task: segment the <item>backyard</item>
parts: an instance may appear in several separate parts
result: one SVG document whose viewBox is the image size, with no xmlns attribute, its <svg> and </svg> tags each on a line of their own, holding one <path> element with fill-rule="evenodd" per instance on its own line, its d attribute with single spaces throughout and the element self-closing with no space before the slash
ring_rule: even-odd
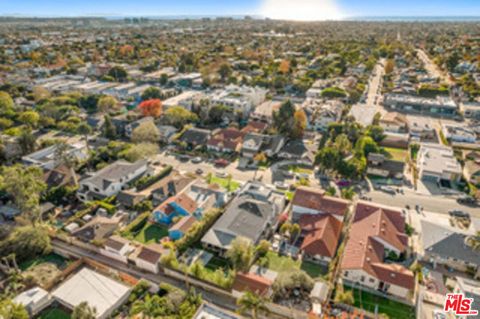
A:
<svg viewBox="0 0 480 319">
<path fill-rule="evenodd" d="M 385 147 L 384 150 L 388 158 L 392 160 L 404 162 L 407 159 L 408 155 L 408 151 L 403 149 L 397 148 Z"/>
<path fill-rule="evenodd" d="M 154 243 L 158 243 L 163 238 L 167 236 L 168 236 L 168 229 L 165 227 L 155 224 L 148 222 L 147 222 L 143 228 L 134 236 L 134 239 L 139 242 L 145 244 Z"/>
<path fill-rule="evenodd" d="M 317 264 L 307 261 L 295 260 L 289 257 L 285 256 L 281 256 L 274 252 L 269 251 L 266 256 L 268 260 L 268 268 L 274 271 L 281 272 L 286 272 L 296 269 L 305 271 L 308 275 L 314 279 L 319 278 L 326 274 L 328 270 L 327 268 Z"/>
<path fill-rule="evenodd" d="M 54 307 L 50 307 L 46 309 L 38 316 L 38 319 L 67 319 L 71 318 L 71 316 L 63 310 L 59 308 Z"/>
<path fill-rule="evenodd" d="M 384 297 L 378 296 L 368 292 L 362 291 L 358 289 L 354 289 L 354 306 L 360 308 L 372 313 L 375 313 L 375 308 L 378 307 L 377 312 L 386 314 L 391 319 L 404 319 L 415 318 L 415 313 L 414 308 L 405 304 L 388 299 Z M 348 286 L 344 286 L 344 291 L 349 291 L 353 289 Z"/>
<path fill-rule="evenodd" d="M 47 255 L 38 257 L 34 259 L 23 262 L 18 266 L 22 271 L 22 276 L 26 277 L 30 277 L 34 278 L 36 284 L 42 286 L 46 286 L 60 274 L 62 270 L 66 267 L 67 263 L 64 258 L 56 254 L 52 253 Z"/>
</svg>

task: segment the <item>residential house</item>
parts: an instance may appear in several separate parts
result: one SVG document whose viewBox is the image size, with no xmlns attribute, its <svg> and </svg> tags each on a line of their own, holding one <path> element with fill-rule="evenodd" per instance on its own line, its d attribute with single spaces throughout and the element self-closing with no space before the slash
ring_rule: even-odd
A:
<svg viewBox="0 0 480 319">
<path fill-rule="evenodd" d="M 436 135 L 435 126 L 432 119 L 427 117 L 411 116 L 407 116 L 409 124 L 409 133 L 411 138 L 419 141 L 424 140 L 430 140 L 435 139 Z"/>
<path fill-rule="evenodd" d="M 307 129 L 312 130 L 324 132 L 327 131 L 330 124 L 335 123 L 339 121 L 341 117 L 344 104 L 340 101 L 336 100 L 332 100 L 326 101 L 314 99 L 306 99 L 301 106 L 307 115 L 308 121 Z"/>
<path fill-rule="evenodd" d="M 178 132 L 178 129 L 173 126 L 167 125 L 157 125 L 157 128 L 159 132 L 160 136 L 160 142 L 163 143 L 168 144 L 172 143 L 173 140 L 175 136 Z"/>
<path fill-rule="evenodd" d="M 273 282 L 272 280 L 251 272 L 247 273 L 238 272 L 235 277 L 232 287 L 232 295 L 237 298 L 238 298 L 248 291 L 257 295 L 269 298 L 273 292 L 272 288 Z"/>
<path fill-rule="evenodd" d="M 304 214 L 300 216 L 298 223 L 301 229 L 301 232 L 299 240 L 300 244 L 300 251 L 302 254 L 304 259 L 319 263 L 328 264 L 335 256 L 341 233 L 343 224 L 341 221 L 329 214 Z"/>
<path fill-rule="evenodd" d="M 384 178 L 388 178 L 400 180 L 403 180 L 404 175 L 405 163 L 404 161 L 399 161 L 387 159 L 384 154 L 374 153 L 369 153 L 367 160 L 367 173 L 370 175 L 379 176 Z"/>
<path fill-rule="evenodd" d="M 47 291 L 39 287 L 34 287 L 30 289 L 23 292 L 18 295 L 12 300 L 14 304 L 23 305 L 31 317 L 35 316 L 52 303 L 52 299 Z"/>
<path fill-rule="evenodd" d="M 202 213 L 198 207 L 196 202 L 185 193 L 181 193 L 176 195 L 169 198 L 153 210 L 152 218 L 155 222 L 167 225 L 170 225 L 175 217 L 196 216 L 194 217 L 200 218 Z"/>
<path fill-rule="evenodd" d="M 435 182 L 448 181 L 458 181 L 462 175 L 462 168 L 456 158 L 452 148 L 444 145 L 428 143 L 422 143 L 417 156 L 417 163 L 418 175 L 422 180 Z"/>
<path fill-rule="evenodd" d="M 294 160 L 297 164 L 301 164 L 309 166 L 313 166 L 315 159 L 315 154 L 317 150 L 317 145 L 308 140 L 299 139 L 295 139 L 287 142 L 281 149 L 278 154 L 279 158 L 287 160 Z"/>
<path fill-rule="evenodd" d="M 206 146 L 207 143 L 211 136 L 212 132 L 210 130 L 195 128 L 193 127 L 188 129 L 184 132 L 180 138 L 180 141 L 186 144 L 188 149 L 194 149 L 198 147 Z"/>
<path fill-rule="evenodd" d="M 222 90 L 218 90 L 212 93 L 210 97 L 210 102 L 211 106 L 222 105 L 226 106 L 232 109 L 233 113 L 240 115 L 243 119 L 247 119 L 253 109 L 260 104 L 265 101 L 267 90 L 262 88 L 256 87 L 255 88 L 251 87 L 243 86 L 229 85 Z"/>
<path fill-rule="evenodd" d="M 138 252 L 135 258 L 134 258 L 136 266 L 140 268 L 148 271 L 155 274 L 159 273 L 159 268 L 161 256 L 169 252 L 164 248 L 157 244 L 153 245 L 140 247 Z"/>
<path fill-rule="evenodd" d="M 242 130 L 241 131 L 246 134 L 251 133 L 258 133 L 260 134 L 265 132 L 269 126 L 269 124 L 267 123 L 255 120 L 250 120 L 246 126 L 242 128 Z"/>
<path fill-rule="evenodd" d="M 405 299 L 411 298 L 415 288 L 415 278 L 413 272 L 401 265 L 386 261 L 389 259 L 393 261 L 406 254 L 408 246 L 408 237 L 405 233 L 405 218 L 400 210 L 381 207 L 368 202 L 358 202 L 340 267 L 342 278 L 346 284 L 377 291 Z"/>
<path fill-rule="evenodd" d="M 234 153 L 240 151 L 243 141 L 244 133 L 235 128 L 227 128 L 225 129 L 221 129 L 214 133 L 211 138 L 207 142 L 207 149 L 211 151 L 217 152 Z"/>
<path fill-rule="evenodd" d="M 435 98 L 426 98 L 409 95 L 395 94 L 385 94 L 383 101 L 385 107 L 391 110 L 413 114 L 420 114 L 445 117 L 453 117 L 457 115 L 458 107 L 456 103 L 449 97 L 438 96 Z"/>
<path fill-rule="evenodd" d="M 78 239 L 84 242 L 89 242 L 94 241 L 98 242 L 110 237 L 119 226 L 123 219 L 123 216 L 114 216 L 110 218 L 101 216 L 96 216 L 84 225 L 77 229 L 72 232 L 72 235 Z"/>
<path fill-rule="evenodd" d="M 107 239 L 100 250 L 101 254 L 119 261 L 126 263 L 128 262 L 128 255 L 134 251 L 135 249 L 128 240 L 122 237 L 114 235 Z"/>
<path fill-rule="evenodd" d="M 368 126 L 372 124 L 374 119 L 377 112 L 377 107 L 373 105 L 360 104 L 356 104 L 351 107 L 349 114 L 349 116 L 352 116 L 355 120 L 357 122 L 364 126 Z"/>
<path fill-rule="evenodd" d="M 86 178 L 82 179 L 79 183 L 79 188 L 77 192 L 77 197 L 82 201 L 86 201 L 94 199 L 101 199 L 115 195 L 126 188 L 128 184 L 145 174 L 147 174 L 148 169 L 147 160 L 140 160 L 134 163 L 130 163 L 126 161 L 119 160 L 92 174 L 88 174 Z"/>
<path fill-rule="evenodd" d="M 438 224 L 432 221 L 422 220 L 421 223 L 420 242 L 420 249 L 419 254 L 421 259 L 432 264 L 434 268 L 440 266 L 444 266 L 455 269 L 459 271 L 465 271 L 470 268 L 475 272 L 479 269 L 480 261 L 480 253 L 470 245 L 469 241 L 471 234 L 449 226 Z"/>
<path fill-rule="evenodd" d="M 186 176 L 180 175 L 178 172 L 174 171 L 173 172 L 156 183 L 152 185 L 149 189 L 152 198 L 152 202 L 155 207 L 159 205 L 170 197 L 182 192 L 185 188 L 191 184 L 194 179 Z"/>
<path fill-rule="evenodd" d="M 453 143 L 462 143 L 473 144 L 477 142 L 477 135 L 474 130 L 471 129 L 464 125 L 454 124 L 448 124 L 442 123 L 442 132 L 445 138 L 449 141 Z"/>
<path fill-rule="evenodd" d="M 480 103 L 478 102 L 472 102 L 470 103 L 464 103 L 462 109 L 463 107 L 464 112 L 464 116 L 467 118 L 473 119 L 480 120 Z"/>
<path fill-rule="evenodd" d="M 330 215 L 341 221 L 343 221 L 345 215 L 347 214 L 349 206 L 349 201 L 335 197 L 326 195 L 324 190 L 318 189 L 317 188 L 301 186 L 297 188 L 291 202 L 292 212 L 292 219 L 296 221 L 300 220 L 303 215 Z"/>
<path fill-rule="evenodd" d="M 233 240 L 238 237 L 245 238 L 255 245 L 261 240 L 269 236 L 278 224 L 278 217 L 284 209 L 285 201 L 281 194 L 276 193 L 273 187 L 262 184 L 258 182 L 249 182 L 243 186 L 238 195 L 228 206 L 223 214 L 202 238 L 201 243 L 206 247 L 224 253 L 228 250 Z"/>
<path fill-rule="evenodd" d="M 172 107 L 180 106 L 190 111 L 192 111 L 201 106 L 202 101 L 207 98 L 203 92 L 199 91 L 184 91 L 178 95 L 170 98 L 162 102 L 163 110 L 167 110 Z"/>
<path fill-rule="evenodd" d="M 22 157 L 22 161 L 24 165 L 30 166 L 32 165 L 37 166 L 43 169 L 50 170 L 54 168 L 58 165 L 60 160 L 56 155 L 58 145 L 53 145 L 51 146 Z M 79 142 L 71 144 L 67 144 L 68 149 L 66 152 L 69 156 L 74 158 L 79 161 L 85 161 L 88 157 L 86 143 L 82 141 L 83 142 Z"/>
<path fill-rule="evenodd" d="M 280 101 L 276 101 L 268 100 L 258 105 L 250 115 L 250 119 L 252 120 L 264 122 L 270 124 L 274 123 L 273 122 L 273 117 L 274 113 L 278 111 L 283 103 Z"/>
<path fill-rule="evenodd" d="M 408 131 L 408 122 L 407 117 L 403 114 L 396 112 L 387 112 L 381 117 L 379 121 L 379 125 L 383 128 L 385 132 L 398 133 L 407 133 Z"/>
<path fill-rule="evenodd" d="M 480 161 L 467 160 L 465 163 L 463 172 L 465 177 L 467 181 L 475 185 L 480 185 Z"/>
<path fill-rule="evenodd" d="M 69 168 L 64 165 L 60 165 L 50 170 L 46 170 L 44 174 L 43 179 L 49 189 L 55 187 L 60 187 L 69 185 L 73 185 L 76 179 L 78 182 L 78 177 L 74 170 Z"/>
</svg>

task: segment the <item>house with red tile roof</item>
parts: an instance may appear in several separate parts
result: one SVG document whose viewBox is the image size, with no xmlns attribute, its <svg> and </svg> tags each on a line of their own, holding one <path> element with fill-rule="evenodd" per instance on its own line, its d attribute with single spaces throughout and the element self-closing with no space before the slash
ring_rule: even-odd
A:
<svg viewBox="0 0 480 319">
<path fill-rule="evenodd" d="M 408 238 L 405 232 L 405 219 L 400 210 L 382 207 L 371 203 L 358 202 L 341 264 L 341 272 L 343 280 L 347 283 L 352 283 L 380 291 L 384 293 L 407 299 L 415 287 L 415 280 L 413 272 L 401 265 L 386 261 L 393 255 L 400 256 L 406 253 L 408 246 Z"/>
<path fill-rule="evenodd" d="M 303 214 L 300 218 L 298 223 L 301 229 L 301 232 L 299 240 L 301 242 L 300 247 L 300 251 L 303 255 L 303 258 L 315 262 L 326 264 L 330 263 L 336 252 L 340 237 L 343 224 L 341 221 L 329 214 Z"/>
<path fill-rule="evenodd" d="M 260 275 L 254 273 L 248 272 L 250 273 L 237 272 L 234 282 L 232 286 L 232 295 L 238 298 L 244 293 L 248 291 L 256 294 L 261 296 L 268 297 L 272 294 L 272 289 L 273 281 Z"/>
<path fill-rule="evenodd" d="M 242 132 L 235 128 L 225 128 L 227 129 L 222 129 L 215 133 L 213 135 L 207 142 L 207 146 L 208 150 L 218 152 L 224 152 L 229 153 L 236 152 L 240 151 L 243 141 L 243 139 L 246 133 Z"/>
<path fill-rule="evenodd" d="M 292 218 L 294 221 L 298 221 L 302 215 L 328 214 L 333 216 L 339 220 L 343 220 L 344 217 L 348 210 L 350 202 L 346 200 L 326 195 L 324 190 L 311 187 L 298 187 L 295 192 L 292 202 Z"/>
<path fill-rule="evenodd" d="M 172 222 L 174 217 L 181 216 L 190 216 L 192 215 L 199 216 L 202 214 L 198 210 L 198 206 L 196 202 L 185 193 L 181 193 L 176 195 L 169 198 L 153 210 L 152 218 L 155 222 L 167 225 L 170 225 Z"/>
</svg>

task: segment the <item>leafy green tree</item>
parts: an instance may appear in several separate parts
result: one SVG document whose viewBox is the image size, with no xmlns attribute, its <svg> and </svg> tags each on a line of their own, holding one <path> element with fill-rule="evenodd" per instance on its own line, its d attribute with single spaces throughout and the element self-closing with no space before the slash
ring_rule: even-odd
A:
<svg viewBox="0 0 480 319">
<path fill-rule="evenodd" d="M 315 161 L 319 165 L 321 169 L 326 170 L 333 170 L 337 169 L 337 166 L 339 162 L 340 162 L 342 158 L 340 153 L 340 149 L 333 147 L 326 147 L 322 149 L 317 153 Z"/>
<path fill-rule="evenodd" d="M 381 142 L 385 137 L 383 128 L 381 126 L 377 125 L 372 125 L 368 127 L 367 131 L 367 135 L 368 135 L 377 143 Z"/>
<path fill-rule="evenodd" d="M 0 300 L 0 318 L 5 319 L 28 319 L 29 315 L 27 311 L 23 305 L 15 303 L 10 299 L 4 299 Z"/>
<path fill-rule="evenodd" d="M 77 126 L 77 133 L 83 136 L 83 138 L 86 144 L 87 150 L 89 153 L 90 151 L 90 149 L 88 141 L 88 136 L 92 133 L 92 129 L 87 123 L 83 122 Z"/>
<path fill-rule="evenodd" d="M 171 125 L 181 129 L 186 124 L 198 121 L 198 116 L 195 114 L 180 106 L 176 106 L 170 108 L 164 112 L 164 120 Z"/>
<path fill-rule="evenodd" d="M 98 101 L 97 106 L 100 112 L 105 114 L 114 111 L 118 108 L 119 103 L 118 102 L 114 97 L 110 96 L 106 95 L 108 96 L 102 96 Z"/>
<path fill-rule="evenodd" d="M 78 163 L 78 161 L 71 149 L 70 145 L 64 142 L 59 142 L 55 147 L 55 158 L 57 162 L 57 165 L 65 165 L 69 170 L 74 182 L 74 186 L 78 186 L 77 176 L 75 172 L 75 168 Z"/>
<path fill-rule="evenodd" d="M 123 67 L 119 66 L 115 66 L 111 68 L 108 73 L 108 76 L 112 77 L 115 81 L 119 82 L 123 82 L 127 80 L 128 74 L 126 70 Z"/>
<path fill-rule="evenodd" d="M 135 162 L 141 159 L 144 159 L 159 153 L 159 148 L 157 144 L 149 143 L 141 143 L 133 145 L 126 150 L 122 152 L 119 156 L 124 158 L 131 162 Z"/>
<path fill-rule="evenodd" d="M 274 126 L 280 134 L 289 135 L 291 131 L 294 126 L 294 121 L 295 108 L 291 100 L 286 100 L 281 106 L 278 111 L 273 113 Z"/>
<path fill-rule="evenodd" d="M 289 132 L 289 136 L 293 138 L 302 138 L 307 125 L 307 118 L 305 113 L 303 110 L 299 110 L 294 113 L 294 117 L 293 126 Z"/>
<path fill-rule="evenodd" d="M 40 119 L 40 115 L 37 112 L 33 111 L 26 111 L 19 114 L 18 119 L 21 122 L 29 126 L 29 127 L 33 128 L 37 127 L 38 124 Z"/>
<path fill-rule="evenodd" d="M 208 117 L 210 122 L 213 123 L 220 123 L 227 114 L 231 112 L 230 108 L 224 105 L 216 105 L 212 107 L 211 107 L 208 113 Z"/>
<path fill-rule="evenodd" d="M 160 133 L 157 127 L 153 121 L 149 121 L 141 124 L 136 128 L 133 130 L 132 135 L 132 141 L 135 143 L 149 143 L 154 144 L 159 142 L 160 138 Z"/>
<path fill-rule="evenodd" d="M 49 254 L 52 250 L 50 238 L 48 234 L 48 231 L 45 226 L 34 227 L 30 226 L 23 226 L 15 228 L 6 239 L 0 241 L 0 256 L 7 256 L 11 254 L 15 254 L 18 261 L 22 261 L 43 255 Z"/>
<path fill-rule="evenodd" d="M 104 120 L 105 120 L 104 125 L 104 136 L 110 139 L 115 139 L 117 135 L 116 127 L 115 126 L 112 122 L 111 118 L 109 115 L 105 115 Z"/>
<path fill-rule="evenodd" d="M 71 318 L 74 319 L 94 319 L 97 317 L 97 313 L 96 308 L 92 307 L 89 306 L 87 302 L 81 302 L 81 303 L 74 307 Z"/>
<path fill-rule="evenodd" d="M 161 99 L 162 97 L 161 92 L 158 88 L 154 87 L 149 87 L 143 92 L 141 98 L 143 99 L 141 100 L 157 99 Z"/>
<path fill-rule="evenodd" d="M 232 71 L 232 70 L 229 64 L 225 63 L 223 63 L 220 67 L 218 72 L 223 82 L 231 75 Z"/>
<path fill-rule="evenodd" d="M 226 254 L 227 257 L 230 261 L 232 265 L 237 271 L 241 271 L 245 272 L 249 270 L 250 266 L 254 260 L 254 248 L 250 241 L 246 239 L 241 237 L 237 237 L 231 242 L 230 247 Z"/>
<path fill-rule="evenodd" d="M 342 133 L 335 138 L 334 146 L 336 150 L 338 150 L 341 154 L 345 155 L 349 153 L 350 153 L 351 149 L 352 149 L 352 145 L 347 135 Z"/>
<path fill-rule="evenodd" d="M 32 133 L 33 132 L 29 129 L 23 129 L 18 139 L 18 142 L 23 154 L 27 154 L 31 153 L 35 150 L 36 138 Z"/>
<path fill-rule="evenodd" d="M 34 166 L 26 167 L 17 164 L 9 167 L 3 167 L 0 177 L 0 188 L 4 190 L 12 196 L 17 206 L 23 213 L 28 215 L 30 220 L 34 225 L 39 219 L 39 204 L 41 193 L 46 190 L 46 185 L 43 181 L 43 171 L 39 168 Z"/>
<path fill-rule="evenodd" d="M 0 92 L 0 112 L 3 113 L 4 113 L 13 109 L 14 105 L 14 102 L 11 96 L 7 92 L 1 91 Z"/>
<path fill-rule="evenodd" d="M 260 256 L 265 256 L 268 252 L 270 249 L 271 245 L 269 241 L 265 240 L 261 240 L 257 246 L 255 250 L 257 255 Z"/>
<path fill-rule="evenodd" d="M 241 313 L 250 312 L 252 319 L 258 319 L 260 314 L 268 315 L 270 312 L 268 306 L 267 308 L 268 299 L 248 291 L 242 295 L 237 301 L 237 305 L 239 306 L 238 312 Z"/>
</svg>

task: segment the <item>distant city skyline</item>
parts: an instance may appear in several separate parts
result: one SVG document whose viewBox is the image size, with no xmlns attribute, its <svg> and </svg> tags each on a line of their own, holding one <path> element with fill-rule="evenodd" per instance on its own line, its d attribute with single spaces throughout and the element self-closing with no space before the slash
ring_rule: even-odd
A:
<svg viewBox="0 0 480 319">
<path fill-rule="evenodd" d="M 356 17 L 419 17 L 452 16 L 459 17 L 480 15 L 480 0 L 439 0 L 435 1 L 425 0 L 406 0 L 395 2 L 380 0 L 293 0 L 253 0 L 233 1 L 211 0 L 196 1 L 192 0 L 175 1 L 155 0 L 139 0 L 135 1 L 117 0 L 85 0 L 81 1 L 53 0 L 24 0 L 18 1 L 0 0 L 0 15 L 4 16 L 53 17 L 98 16 L 208 16 L 235 15 L 250 15 L 261 16 L 278 19 L 307 20 L 333 20 Z"/>
</svg>

